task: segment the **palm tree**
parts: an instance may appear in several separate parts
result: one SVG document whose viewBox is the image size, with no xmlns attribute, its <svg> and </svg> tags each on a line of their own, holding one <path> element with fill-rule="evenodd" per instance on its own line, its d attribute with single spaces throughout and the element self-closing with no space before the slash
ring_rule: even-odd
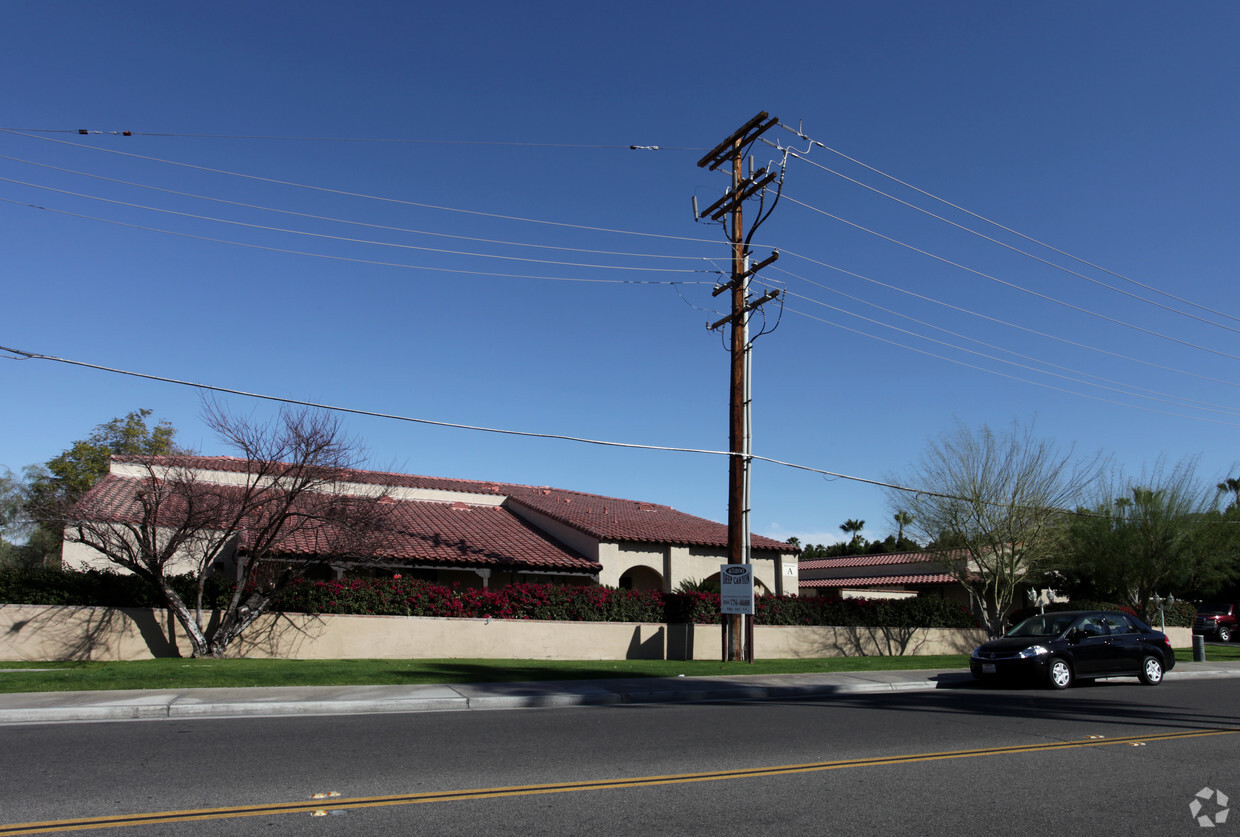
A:
<svg viewBox="0 0 1240 837">
<path fill-rule="evenodd" d="M 1224 481 L 1216 485 L 1219 494 L 1230 493 L 1234 496 L 1233 505 L 1240 506 L 1240 478 L 1228 478 Z"/>
<path fill-rule="evenodd" d="M 856 544 L 860 539 L 860 533 L 865 524 L 864 520 L 847 519 L 839 528 L 846 534 L 852 534 L 850 543 Z"/>
<path fill-rule="evenodd" d="M 906 511 L 902 510 L 896 512 L 893 518 L 898 525 L 897 541 L 897 545 L 904 540 L 904 527 L 913 521 L 913 516 Z"/>
</svg>

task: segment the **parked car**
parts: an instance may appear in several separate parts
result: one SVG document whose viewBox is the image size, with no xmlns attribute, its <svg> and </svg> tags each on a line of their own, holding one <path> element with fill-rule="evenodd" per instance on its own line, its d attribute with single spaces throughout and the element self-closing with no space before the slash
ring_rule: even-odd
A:
<svg viewBox="0 0 1240 837">
<path fill-rule="evenodd" d="M 1100 611 L 1049 612 L 1023 620 L 1002 637 L 982 644 L 973 651 L 970 661 L 971 674 L 978 679 L 1021 677 L 1040 680 L 1055 689 L 1065 689 L 1077 681 L 1116 676 L 1137 676 L 1144 685 L 1157 685 L 1175 664 L 1175 657 L 1167 636 L 1134 617 L 1125 613 Z"/>
<path fill-rule="evenodd" d="M 1225 604 L 1216 603 L 1199 605 L 1193 625 L 1193 633 L 1215 638 L 1225 643 L 1235 637 L 1240 626 L 1237 618 L 1240 613 L 1240 604 Z"/>
</svg>

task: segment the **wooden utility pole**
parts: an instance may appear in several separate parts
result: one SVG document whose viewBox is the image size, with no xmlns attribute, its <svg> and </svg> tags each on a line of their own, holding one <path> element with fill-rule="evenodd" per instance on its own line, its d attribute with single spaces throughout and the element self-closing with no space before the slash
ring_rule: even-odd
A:
<svg viewBox="0 0 1240 837">
<path fill-rule="evenodd" d="M 729 160 L 731 165 L 731 187 L 723 197 L 696 216 L 721 222 L 728 215 L 727 231 L 732 250 L 730 283 L 715 288 L 715 296 L 731 290 L 731 315 L 708 326 L 712 330 L 731 323 L 731 355 L 729 437 L 728 564 L 749 564 L 749 470 L 751 458 L 749 420 L 749 358 L 750 344 L 748 321 L 751 312 L 779 295 L 774 289 L 755 301 L 750 299 L 748 283 L 757 270 L 779 258 L 777 253 L 750 269 L 742 213 L 743 201 L 763 191 L 778 175 L 763 169 L 743 178 L 743 157 L 745 149 L 778 121 L 762 111 L 698 161 L 698 166 L 715 170 Z M 752 615 L 727 614 L 724 618 L 722 643 L 724 661 L 753 660 Z"/>
</svg>

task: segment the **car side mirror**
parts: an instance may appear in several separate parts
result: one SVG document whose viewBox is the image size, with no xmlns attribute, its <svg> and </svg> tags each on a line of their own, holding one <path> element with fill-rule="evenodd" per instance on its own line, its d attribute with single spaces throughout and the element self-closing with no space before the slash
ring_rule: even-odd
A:
<svg viewBox="0 0 1240 837">
<path fill-rule="evenodd" d="M 1080 628 L 1073 628 L 1068 634 L 1067 638 L 1070 643 L 1079 643 L 1082 639 L 1088 635 L 1084 629 Z"/>
</svg>

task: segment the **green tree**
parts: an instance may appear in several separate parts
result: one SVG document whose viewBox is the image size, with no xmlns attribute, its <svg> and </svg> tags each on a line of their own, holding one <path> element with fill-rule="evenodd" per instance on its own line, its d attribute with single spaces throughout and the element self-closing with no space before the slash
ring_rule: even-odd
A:
<svg viewBox="0 0 1240 837">
<path fill-rule="evenodd" d="M 1068 573 L 1078 589 L 1099 598 L 1122 601 L 1148 614 L 1153 594 L 1212 592 L 1234 573 L 1234 526 L 1217 509 L 1217 499 L 1222 492 L 1213 493 L 1197 482 L 1195 461 L 1187 460 L 1166 471 L 1161 465 L 1134 481 L 1118 475 L 1102 483 L 1093 503 L 1072 521 Z"/>
<path fill-rule="evenodd" d="M 86 439 L 74 442 L 72 446 L 45 464 L 57 493 L 72 499 L 80 498 L 100 479 L 108 473 L 111 455 L 134 455 L 151 456 L 187 453 L 174 443 L 176 431 L 168 421 L 161 421 L 151 428 L 145 420 L 152 414 L 150 409 L 141 409 L 97 426 Z"/>
<path fill-rule="evenodd" d="M 46 563 L 49 556 L 59 556 L 61 537 L 58 528 L 40 526 L 34 517 L 34 506 L 32 502 L 32 485 L 47 472 L 41 466 L 32 465 L 24 467 L 21 477 L 6 468 L 0 478 L 0 565 L 31 567 Z"/>
<path fill-rule="evenodd" d="M 0 475 L 0 539 L 7 541 L 11 540 L 19 533 L 22 526 L 22 515 L 25 507 L 24 484 L 11 470 L 5 467 Z"/>
<path fill-rule="evenodd" d="M 860 533 L 865 524 L 865 520 L 847 519 L 839 528 L 847 535 L 851 535 L 849 543 L 855 545 L 859 543 L 861 539 Z"/>
<path fill-rule="evenodd" d="M 1031 429 L 1014 422 L 1010 429 L 1000 433 L 984 425 L 975 431 L 958 422 L 954 428 L 932 441 L 920 462 L 906 473 L 889 481 L 915 490 L 888 489 L 888 499 L 893 511 L 904 510 L 912 516 L 911 528 L 933 545 L 953 544 L 960 552 L 961 558 L 944 564 L 965 588 L 994 636 L 1001 634 L 1007 616 L 1023 587 L 1040 579 L 1044 572 L 1060 563 L 1067 532 L 1065 509 L 1075 509 L 1083 492 L 1099 471 L 1099 459 L 1080 464 L 1050 441 L 1035 438 Z"/>
<path fill-rule="evenodd" d="M 111 455 L 153 456 L 190 453 L 175 444 L 176 429 L 166 420 L 158 422 L 153 428 L 148 426 L 149 409 L 140 409 L 95 427 L 87 438 L 76 442 L 44 465 L 28 468 L 26 511 L 34 522 L 26 550 L 37 554 L 40 563 L 58 563 L 62 541 L 61 510 L 79 499 L 109 471 Z"/>
<path fill-rule="evenodd" d="M 1240 478 L 1228 478 L 1222 482 L 1216 484 L 1216 488 L 1219 495 L 1226 493 L 1231 494 L 1233 499 L 1231 505 L 1240 509 Z"/>
<path fill-rule="evenodd" d="M 904 510 L 897 510 L 893 516 L 893 520 L 898 524 L 898 530 L 896 540 L 897 544 L 904 541 L 904 528 L 913 521 L 913 516 Z"/>
<path fill-rule="evenodd" d="M 0 474 L 0 566 L 17 563 L 17 552 L 19 548 L 13 541 L 22 537 L 24 528 L 25 494 L 25 484 L 6 467 Z"/>
</svg>

